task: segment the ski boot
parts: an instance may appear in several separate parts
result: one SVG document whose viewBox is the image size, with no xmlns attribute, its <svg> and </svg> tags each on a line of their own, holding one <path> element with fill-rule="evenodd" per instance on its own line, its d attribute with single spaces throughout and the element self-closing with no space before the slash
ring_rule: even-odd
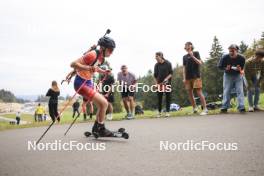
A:
<svg viewBox="0 0 264 176">
<path fill-rule="evenodd" d="M 96 121 L 95 121 L 94 125 L 92 129 L 92 132 L 95 138 L 102 137 L 111 137 L 113 136 L 113 132 L 109 131 L 111 130 L 106 129 L 104 124 L 101 124 Z"/>
</svg>

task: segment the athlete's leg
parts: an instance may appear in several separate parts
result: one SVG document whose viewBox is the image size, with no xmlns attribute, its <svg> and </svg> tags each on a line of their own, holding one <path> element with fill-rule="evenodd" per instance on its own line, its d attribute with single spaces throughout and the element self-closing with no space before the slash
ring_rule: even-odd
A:
<svg viewBox="0 0 264 176">
<path fill-rule="evenodd" d="M 97 108 L 97 116 L 96 118 L 98 119 L 96 119 L 98 123 L 104 123 L 106 111 L 108 106 L 108 103 L 106 99 L 99 93 L 95 93 L 95 94 L 92 99 L 95 104 Z"/>
</svg>

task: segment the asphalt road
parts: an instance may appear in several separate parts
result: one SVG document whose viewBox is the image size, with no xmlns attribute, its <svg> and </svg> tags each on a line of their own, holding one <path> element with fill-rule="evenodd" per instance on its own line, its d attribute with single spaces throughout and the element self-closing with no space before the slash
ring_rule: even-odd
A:
<svg viewBox="0 0 264 176">
<path fill-rule="evenodd" d="M 62 136 L 68 125 L 56 125 L 51 129 L 42 142 L 42 146 L 57 140 L 62 144 L 72 141 L 88 146 L 88 149 L 95 149 L 77 151 L 76 148 L 72 151 L 61 150 L 53 151 L 48 147 L 48 151 L 28 149 L 28 141 L 32 142 L 38 138 L 47 127 L 11 130 L 0 132 L 0 176 L 67 176 L 71 175 L 86 176 L 125 176 L 166 176 L 190 176 L 192 175 L 197 176 L 201 175 L 206 176 L 264 176 L 264 113 L 248 113 L 244 115 L 237 114 L 227 115 L 217 115 L 202 117 L 198 116 L 188 117 L 149 119 L 111 122 L 106 122 L 109 129 L 117 129 L 124 126 L 131 136 L 128 140 L 123 139 L 103 138 L 96 140 L 92 138 L 85 138 L 82 133 L 87 129 L 91 129 L 92 123 L 85 124 L 85 123 L 75 125 L 66 137 Z M 215 144 L 222 143 L 231 143 L 236 145 L 237 150 L 221 151 L 205 149 L 204 151 L 186 150 L 175 150 L 175 145 L 181 143 L 186 143 L 188 140 L 197 143 L 204 141 Z M 168 141 L 171 147 L 168 151 L 160 150 L 160 141 Z"/>
</svg>

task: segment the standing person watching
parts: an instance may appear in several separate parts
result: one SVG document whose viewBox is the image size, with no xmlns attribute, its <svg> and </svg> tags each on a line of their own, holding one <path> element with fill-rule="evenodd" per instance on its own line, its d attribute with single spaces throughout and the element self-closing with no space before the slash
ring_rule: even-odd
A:
<svg viewBox="0 0 264 176">
<path fill-rule="evenodd" d="M 16 114 L 16 124 L 19 125 L 20 124 L 21 114 L 19 110 Z"/>
<path fill-rule="evenodd" d="M 128 69 L 126 65 L 122 65 L 121 68 L 121 72 L 118 73 L 117 79 L 122 86 L 122 92 L 121 94 L 124 105 L 125 108 L 127 113 L 126 118 L 129 119 L 133 119 L 134 117 L 135 102 L 134 97 L 135 93 L 133 87 L 135 86 L 136 82 L 136 78 L 134 74 L 128 71 Z"/>
<path fill-rule="evenodd" d="M 189 96 L 189 99 L 193 108 L 193 113 L 197 113 L 198 109 L 195 101 L 193 91 L 195 90 L 200 99 L 203 110 L 200 114 L 201 115 L 207 115 L 208 111 L 206 105 L 206 101 L 204 96 L 202 92 L 202 82 L 200 70 L 200 67 L 203 63 L 200 57 L 200 55 L 198 51 L 193 51 L 194 49 L 193 45 L 190 41 L 185 43 L 185 47 L 184 49 L 186 50 L 187 54 L 183 56 L 183 80 L 184 84 Z"/>
<path fill-rule="evenodd" d="M 38 120 L 38 122 L 42 121 L 43 114 L 45 113 L 45 110 L 43 106 L 39 103 L 36 109 L 35 114 L 35 122 L 37 122 Z"/>
<path fill-rule="evenodd" d="M 171 92 L 171 88 L 169 92 L 169 90 L 167 90 L 165 86 L 171 86 L 171 79 L 173 71 L 172 70 L 172 66 L 170 62 L 164 58 L 163 53 L 161 52 L 156 52 L 156 53 L 155 57 L 157 62 L 154 67 L 154 75 L 155 81 L 158 86 L 157 97 L 158 95 L 158 113 L 157 117 L 159 117 L 163 114 L 161 114 L 162 110 L 162 99 L 164 92 L 166 96 L 166 112 L 165 117 L 169 117 L 170 116 L 169 111 L 170 113 Z"/>
<path fill-rule="evenodd" d="M 113 85 L 115 82 L 115 80 L 113 74 L 100 74 L 100 79 L 99 77 L 101 84 L 102 82 L 102 93 L 107 100 L 108 101 L 107 116 L 106 115 L 107 120 L 112 120 L 113 118 L 113 110 L 114 96 L 112 88 L 113 90 Z M 110 70 L 107 65 L 104 65 L 100 67 L 104 70 Z"/>
<path fill-rule="evenodd" d="M 60 119 L 58 111 L 58 96 L 60 95 L 60 91 L 56 81 L 52 81 L 52 83 L 51 87 L 46 94 L 46 96 L 50 97 L 48 105 L 49 109 L 49 113 L 51 118 L 54 123 L 57 117 L 57 121 L 60 122 Z"/>
<path fill-rule="evenodd" d="M 76 113 L 77 113 L 77 117 L 81 116 L 80 115 L 79 109 L 80 105 L 79 100 L 78 102 L 78 98 L 73 104 L 72 106 L 73 110 L 73 113 L 72 118 L 74 118 Z"/>
</svg>

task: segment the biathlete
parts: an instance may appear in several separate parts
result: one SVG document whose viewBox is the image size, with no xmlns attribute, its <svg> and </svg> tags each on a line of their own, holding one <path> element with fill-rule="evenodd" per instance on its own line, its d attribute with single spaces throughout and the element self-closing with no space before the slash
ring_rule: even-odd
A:
<svg viewBox="0 0 264 176">
<path fill-rule="evenodd" d="M 75 61 L 71 63 L 71 67 L 76 71 L 76 76 L 74 82 L 74 89 L 82 96 L 87 100 L 92 102 L 97 106 L 96 120 L 94 124 L 92 129 L 92 133 L 96 133 L 102 136 L 112 136 L 112 132 L 106 128 L 104 123 L 106 111 L 108 106 L 108 103 L 104 96 L 97 92 L 94 87 L 92 81 L 93 73 L 98 72 L 103 74 L 107 74 L 111 73 L 107 70 L 103 70 L 98 66 L 104 63 L 105 57 L 109 57 L 112 53 L 116 46 L 114 40 L 109 37 L 103 37 L 99 39 L 98 44 L 100 46 L 99 50 L 93 50 L 89 51 L 83 56 Z"/>
</svg>

